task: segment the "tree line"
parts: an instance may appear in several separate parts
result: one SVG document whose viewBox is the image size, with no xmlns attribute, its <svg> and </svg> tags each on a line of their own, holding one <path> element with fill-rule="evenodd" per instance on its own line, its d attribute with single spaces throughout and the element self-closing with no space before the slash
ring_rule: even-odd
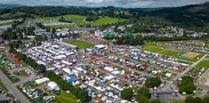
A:
<svg viewBox="0 0 209 103">
<path fill-rule="evenodd" d="M 185 103 L 209 103 L 209 97 L 208 96 L 203 98 L 197 97 L 193 98 L 192 96 L 187 96 L 185 100 Z"/>
<path fill-rule="evenodd" d="M 117 44 L 126 45 L 130 45 L 134 46 L 139 45 L 143 45 L 144 44 L 144 40 L 143 40 L 142 36 L 138 35 L 122 35 L 121 37 L 112 35 L 108 35 L 110 36 L 105 36 L 104 39 L 111 40 L 116 40 L 115 44 L 116 43 Z"/>
<path fill-rule="evenodd" d="M 136 90 L 132 88 L 127 88 L 121 91 L 121 97 L 122 99 L 130 101 L 133 100 L 134 97 L 135 99 L 138 103 L 161 103 L 161 101 L 159 99 L 149 100 L 151 96 L 149 89 L 146 87 L 141 87 L 141 88 Z M 136 91 L 136 93 L 132 92 L 135 91 Z"/>
<path fill-rule="evenodd" d="M 15 50 L 14 48 L 10 48 L 9 52 L 18 55 L 16 56 L 25 62 L 25 63 L 33 68 L 34 68 L 34 70 L 38 73 L 44 73 L 46 68 L 43 64 L 40 64 L 36 63 L 36 61 L 29 57 L 26 57 L 28 56 L 24 54 Z"/>
</svg>

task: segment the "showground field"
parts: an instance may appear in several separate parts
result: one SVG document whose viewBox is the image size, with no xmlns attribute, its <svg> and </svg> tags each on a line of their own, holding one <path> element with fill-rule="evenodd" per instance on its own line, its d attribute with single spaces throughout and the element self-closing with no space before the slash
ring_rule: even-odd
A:
<svg viewBox="0 0 209 103">
<path fill-rule="evenodd" d="M 62 16 L 50 17 L 45 17 L 41 18 L 43 21 L 48 22 L 51 20 L 56 20 L 57 21 L 62 17 L 66 20 L 68 21 L 77 22 L 81 22 L 85 21 L 85 16 L 73 15 L 64 15 Z"/>
<path fill-rule="evenodd" d="M 99 19 L 94 22 L 81 24 L 78 26 L 84 26 L 88 25 L 95 26 L 99 26 L 108 24 L 112 24 L 120 22 L 123 22 L 127 20 L 125 19 L 116 18 L 110 17 L 100 17 Z"/>
<path fill-rule="evenodd" d="M 79 40 L 68 40 L 70 41 L 66 41 L 64 42 L 70 44 L 75 45 L 80 49 L 88 48 L 96 46 L 95 45 L 95 44 L 83 41 Z"/>
<path fill-rule="evenodd" d="M 200 53 L 192 52 L 192 54 L 188 51 L 183 50 L 172 47 L 166 46 L 165 43 L 167 42 L 157 42 L 153 43 L 145 43 L 145 47 L 139 49 L 146 51 L 148 51 L 161 54 L 163 55 L 172 56 L 178 59 L 180 59 L 190 62 L 194 62 L 198 60 L 203 56 L 206 54 L 204 53 Z M 185 58 L 178 55 L 183 55 L 192 56 L 192 58 Z"/>
<path fill-rule="evenodd" d="M 200 62 L 196 67 L 199 67 L 197 68 L 202 67 L 209 68 L 209 60 L 204 60 Z"/>
<path fill-rule="evenodd" d="M 193 58 L 199 55 L 198 53 L 188 52 L 184 54 L 181 56 L 190 57 L 188 58 Z"/>
</svg>

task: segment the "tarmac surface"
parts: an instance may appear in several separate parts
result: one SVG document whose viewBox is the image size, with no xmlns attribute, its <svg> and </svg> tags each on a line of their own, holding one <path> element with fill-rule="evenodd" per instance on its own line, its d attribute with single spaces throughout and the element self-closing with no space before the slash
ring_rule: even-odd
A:
<svg viewBox="0 0 209 103">
<path fill-rule="evenodd" d="M 11 93 L 12 94 L 16 97 L 16 99 L 22 103 L 30 103 L 30 102 L 17 88 L 6 76 L 1 70 L 0 72 L 0 77 L 2 81 L 7 87 Z"/>
</svg>

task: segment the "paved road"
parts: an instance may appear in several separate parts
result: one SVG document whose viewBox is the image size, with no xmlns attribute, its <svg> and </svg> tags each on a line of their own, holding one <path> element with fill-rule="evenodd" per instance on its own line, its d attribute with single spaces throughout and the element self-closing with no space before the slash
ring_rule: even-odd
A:
<svg viewBox="0 0 209 103">
<path fill-rule="evenodd" d="M 204 76 L 208 76 L 209 70 L 208 68 L 196 81 L 196 84 L 201 83 L 201 81 Z"/>
<path fill-rule="evenodd" d="M 0 77 L 2 81 L 7 87 L 10 91 L 16 98 L 18 100 L 22 103 L 30 103 L 30 101 L 19 91 L 16 87 L 6 76 L 1 70 L 0 72 Z"/>
<path fill-rule="evenodd" d="M 38 78 L 38 77 L 33 70 L 29 69 L 29 67 L 23 67 L 21 68 L 17 68 L 9 71 L 10 74 L 11 72 L 11 74 L 15 71 L 19 70 L 20 71 L 25 69 L 29 71 L 31 73 L 30 76 L 26 77 L 22 76 L 23 77 L 18 76 L 16 77 L 21 78 L 20 81 L 20 82 L 15 83 L 16 86 L 24 83 L 35 79 Z"/>
<path fill-rule="evenodd" d="M 204 56 L 199 59 L 199 60 L 195 62 L 184 71 L 180 73 L 177 77 L 181 77 L 186 73 L 188 72 L 199 63 L 203 60 L 204 60 L 207 55 L 206 53 Z"/>
</svg>

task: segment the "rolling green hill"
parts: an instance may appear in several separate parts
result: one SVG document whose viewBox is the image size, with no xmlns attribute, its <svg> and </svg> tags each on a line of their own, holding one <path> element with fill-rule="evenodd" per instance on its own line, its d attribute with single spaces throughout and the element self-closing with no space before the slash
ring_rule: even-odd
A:
<svg viewBox="0 0 209 103">
<path fill-rule="evenodd" d="M 195 31 L 199 31 L 208 32 L 209 34 L 209 29 L 207 29 L 209 26 L 209 2 L 205 2 L 205 3 L 193 5 L 184 6 L 180 7 L 164 8 L 149 9 L 125 8 L 119 8 L 109 7 L 99 8 L 77 7 L 59 7 L 49 6 L 35 7 L 31 7 L 27 6 L 9 9 L 1 9 L 0 11 L 0 15 L 4 15 L 0 17 L 0 19 L 8 19 L 7 14 L 8 13 L 16 14 L 19 13 L 25 13 L 24 15 L 12 16 L 9 17 L 9 19 L 19 18 L 23 18 L 27 17 L 31 18 L 38 17 L 42 18 L 45 22 L 51 19 L 57 19 L 61 16 L 63 16 L 66 20 L 79 22 L 83 20 L 86 21 L 82 18 L 93 15 L 95 16 L 104 17 L 121 18 L 126 19 L 132 23 L 136 23 L 141 17 L 145 17 L 162 18 L 161 20 L 166 20 L 162 24 L 167 22 L 168 23 L 175 26 L 182 27 L 195 30 Z M 115 20 L 111 19 L 111 20 L 107 22 L 107 21 L 103 22 L 103 21 L 104 20 L 100 19 L 92 23 L 88 23 L 87 25 L 99 26 L 105 24 L 112 24 L 112 21 L 120 21 L 115 19 Z M 160 23 L 156 21 L 158 20 L 154 20 L 151 22 L 156 23 L 154 22 Z M 104 18 L 107 20 L 110 18 Z"/>
</svg>

